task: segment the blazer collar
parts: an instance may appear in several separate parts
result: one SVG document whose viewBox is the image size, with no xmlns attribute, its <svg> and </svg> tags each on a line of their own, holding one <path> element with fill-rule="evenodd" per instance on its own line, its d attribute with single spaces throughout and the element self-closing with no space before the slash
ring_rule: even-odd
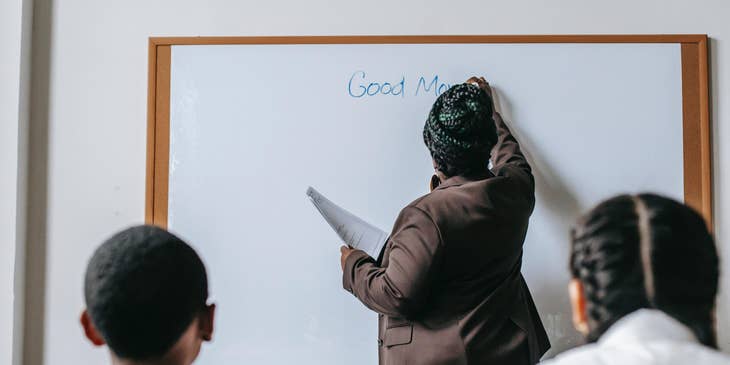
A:
<svg viewBox="0 0 730 365">
<path fill-rule="evenodd" d="M 483 173 L 474 175 L 464 176 L 459 175 L 451 177 L 440 183 L 438 187 L 433 190 L 439 190 L 444 189 L 449 187 L 462 185 L 470 182 L 482 180 L 490 178 L 496 176 L 489 170 L 487 170 Z"/>
<path fill-rule="evenodd" d="M 612 326 L 599 340 L 599 345 L 612 346 L 662 341 L 691 342 L 698 342 L 692 331 L 687 327 L 672 317 L 661 311 L 650 309 L 641 309 L 630 314 L 621 319 Z"/>
</svg>

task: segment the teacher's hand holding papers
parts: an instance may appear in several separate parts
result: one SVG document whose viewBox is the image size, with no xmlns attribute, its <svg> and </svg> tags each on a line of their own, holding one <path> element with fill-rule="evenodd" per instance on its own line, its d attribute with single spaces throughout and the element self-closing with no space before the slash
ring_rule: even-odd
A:
<svg viewBox="0 0 730 365">
<path fill-rule="evenodd" d="M 346 245 L 342 245 L 340 249 L 341 253 L 341 267 L 344 271 L 345 263 L 350 254 L 356 250 Z"/>
</svg>

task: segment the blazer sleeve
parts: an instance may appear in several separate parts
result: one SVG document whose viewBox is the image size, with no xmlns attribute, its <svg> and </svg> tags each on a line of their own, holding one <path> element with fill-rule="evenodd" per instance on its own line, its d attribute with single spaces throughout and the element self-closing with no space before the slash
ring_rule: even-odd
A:
<svg viewBox="0 0 730 365">
<path fill-rule="evenodd" d="M 384 268 L 377 266 L 374 260 L 363 251 L 355 251 L 347 258 L 343 272 L 343 287 L 349 291 L 370 309 L 385 315 L 408 318 L 414 317 L 425 303 L 435 269 L 439 264 L 443 249 L 440 232 L 431 217 L 424 211 L 415 207 L 405 207 L 397 220 L 389 242 L 390 248 L 388 252 L 388 266 Z"/>
<path fill-rule="evenodd" d="M 495 112 L 493 115 L 497 131 L 498 137 L 497 143 L 492 150 L 491 156 L 494 175 L 505 176 L 516 179 L 526 185 L 534 194 L 534 180 L 531 168 L 517 141 L 499 113 Z"/>
</svg>

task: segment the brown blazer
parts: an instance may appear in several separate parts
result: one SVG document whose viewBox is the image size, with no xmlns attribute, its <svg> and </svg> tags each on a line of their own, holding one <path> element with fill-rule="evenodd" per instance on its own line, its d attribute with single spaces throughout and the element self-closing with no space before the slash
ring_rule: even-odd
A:
<svg viewBox="0 0 730 365">
<path fill-rule="evenodd" d="M 343 287 L 352 293 L 366 306 L 379 314 L 379 362 L 384 365 L 425 364 L 492 364 L 529 365 L 537 363 L 550 346 L 547 336 L 521 272 L 522 248 L 534 202 L 534 181 L 531 170 L 516 141 L 499 115 L 495 115 L 499 139 L 492 153 L 493 170 L 476 177 L 455 176 L 445 181 L 435 190 L 411 203 L 401 211 L 382 255 L 382 265 L 361 251 L 355 251 L 347 258 L 343 274 Z"/>
</svg>

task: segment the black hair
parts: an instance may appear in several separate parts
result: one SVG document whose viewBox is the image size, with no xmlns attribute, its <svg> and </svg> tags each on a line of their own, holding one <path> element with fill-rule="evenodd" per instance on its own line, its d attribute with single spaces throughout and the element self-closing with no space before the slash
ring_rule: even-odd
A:
<svg viewBox="0 0 730 365">
<path fill-rule="evenodd" d="M 208 293 L 207 275 L 202 261 L 193 249 L 181 239 L 163 229 L 152 226 L 135 226 L 117 233 L 101 245 L 94 253 L 88 265 L 85 277 L 85 298 L 88 312 L 93 323 L 112 351 L 120 358 L 140 360 L 162 357 L 172 347 L 197 316 L 205 310 Z"/>
<path fill-rule="evenodd" d="M 486 172 L 491 151 L 497 141 L 497 134 L 496 127 L 493 117 L 493 102 L 489 95 L 479 87 L 471 84 L 456 84 L 439 96 L 433 105 L 423 130 L 423 139 L 433 158 L 439 170 L 448 176 L 469 175 Z"/>
<path fill-rule="evenodd" d="M 581 282 L 584 288 L 589 331 L 587 340 L 595 341 L 617 321 L 627 314 L 642 308 L 649 308 L 661 310 L 689 327 L 701 343 L 711 347 L 717 347 L 713 316 L 718 285 L 719 265 L 715 244 L 702 217 L 691 208 L 674 200 L 653 194 L 641 194 L 636 196 L 623 195 L 612 198 L 600 204 L 580 219 L 572 232 L 572 242 L 570 264 L 571 275 Z"/>
</svg>

